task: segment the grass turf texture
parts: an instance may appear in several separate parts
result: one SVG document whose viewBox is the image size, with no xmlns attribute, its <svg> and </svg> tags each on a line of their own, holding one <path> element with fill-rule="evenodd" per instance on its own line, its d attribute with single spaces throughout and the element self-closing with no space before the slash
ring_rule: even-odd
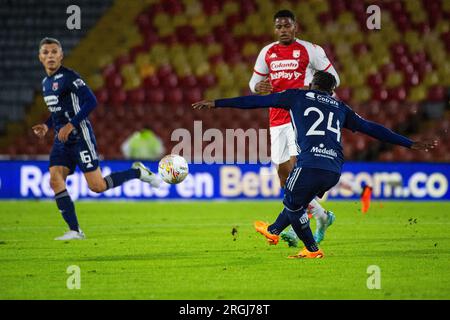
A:
<svg viewBox="0 0 450 320">
<path fill-rule="evenodd" d="M 258 219 L 273 221 L 281 208 L 280 202 L 228 202 L 167 203 L 147 202 L 77 202 L 76 206 L 80 223 L 88 238 L 83 241 L 59 242 L 52 239 L 65 231 L 65 225 L 53 202 L 0 202 L 0 299 L 450 299 L 450 240 L 449 203 L 374 202 L 368 214 L 362 215 L 356 202 L 329 202 L 324 205 L 336 212 L 337 220 L 330 228 L 321 247 L 325 253 L 325 259 L 291 260 L 286 257 L 300 250 L 281 243 L 276 246 L 268 246 L 263 237 L 253 230 L 253 220 Z M 66 270 L 72 264 L 81 268 L 81 290 L 69 290 L 66 286 L 68 275 Z M 366 283 L 369 276 L 366 269 L 371 265 L 378 265 L 381 271 L 381 289 L 369 290 Z M 233 237 L 232 230 L 235 226 L 237 231 Z"/>
</svg>

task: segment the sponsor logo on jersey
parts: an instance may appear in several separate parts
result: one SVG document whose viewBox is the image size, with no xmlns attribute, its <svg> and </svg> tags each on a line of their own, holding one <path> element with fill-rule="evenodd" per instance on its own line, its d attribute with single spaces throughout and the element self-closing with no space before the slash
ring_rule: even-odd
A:
<svg viewBox="0 0 450 320">
<path fill-rule="evenodd" d="M 58 96 L 54 95 L 48 95 L 50 96 L 46 96 L 45 95 L 44 100 L 47 105 L 48 106 L 52 106 L 57 105 L 59 101 Z"/>
<path fill-rule="evenodd" d="M 48 109 L 50 112 L 57 112 L 62 110 L 63 109 L 59 106 L 54 107 L 56 106 L 49 106 Z"/>
<path fill-rule="evenodd" d="M 300 56 L 300 50 L 293 50 L 293 57 L 295 58 L 299 58 Z"/>
<path fill-rule="evenodd" d="M 302 73 L 296 71 L 292 72 L 279 71 L 279 72 L 272 73 L 270 74 L 271 80 L 276 80 L 281 79 L 290 80 L 294 79 L 295 80 L 299 79 L 302 74 Z"/>
<path fill-rule="evenodd" d="M 339 103 L 333 99 L 327 96 L 319 95 L 317 95 L 317 101 L 319 102 L 328 104 L 333 105 L 337 107 L 339 106 Z"/>
<path fill-rule="evenodd" d="M 63 74 L 60 73 L 60 74 L 55 75 L 54 80 L 57 80 L 63 77 Z"/>
<path fill-rule="evenodd" d="M 53 82 L 52 85 L 52 89 L 53 91 L 57 91 L 59 87 L 59 83 L 57 82 Z"/>
<path fill-rule="evenodd" d="M 85 86 L 85 84 L 83 80 L 81 79 L 76 79 L 73 83 L 73 84 L 77 89 L 81 87 Z"/>
<path fill-rule="evenodd" d="M 287 60 L 282 60 L 271 62 L 270 67 L 271 70 L 273 71 L 292 70 L 296 70 L 299 66 L 299 62 L 296 60 L 290 59 Z"/>
<path fill-rule="evenodd" d="M 306 98 L 313 100 L 315 100 L 315 93 L 313 92 L 307 92 L 305 96 L 306 96 Z"/>
<path fill-rule="evenodd" d="M 318 156 L 329 158 L 336 158 L 337 156 L 337 152 L 333 149 L 329 149 L 325 148 L 324 144 L 321 143 L 319 146 L 315 146 L 311 148 L 311 152 Z"/>
</svg>

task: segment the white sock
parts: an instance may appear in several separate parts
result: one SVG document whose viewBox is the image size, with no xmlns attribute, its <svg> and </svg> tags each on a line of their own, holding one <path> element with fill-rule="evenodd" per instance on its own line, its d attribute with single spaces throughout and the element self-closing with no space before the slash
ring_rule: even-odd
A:
<svg viewBox="0 0 450 320">
<path fill-rule="evenodd" d="M 326 211 L 319 203 L 316 199 L 315 199 L 310 202 L 309 207 L 311 213 L 318 223 L 326 223 L 328 218 Z"/>
</svg>

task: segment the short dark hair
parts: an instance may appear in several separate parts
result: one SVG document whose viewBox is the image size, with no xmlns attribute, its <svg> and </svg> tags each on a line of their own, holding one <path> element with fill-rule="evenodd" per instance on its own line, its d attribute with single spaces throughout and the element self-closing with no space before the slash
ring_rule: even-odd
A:
<svg viewBox="0 0 450 320">
<path fill-rule="evenodd" d="M 324 71 L 316 71 L 314 75 L 311 84 L 317 86 L 319 90 L 328 92 L 328 93 L 332 94 L 337 84 L 336 78 L 331 73 Z"/>
<path fill-rule="evenodd" d="M 296 18 L 293 12 L 289 10 L 281 10 L 276 13 L 275 14 L 273 19 L 274 21 L 278 18 L 289 18 L 293 20 L 294 21 L 296 21 Z"/>
<path fill-rule="evenodd" d="M 42 39 L 39 44 L 39 51 L 43 45 L 48 44 L 57 44 L 61 49 L 62 47 L 60 41 L 55 38 L 47 37 L 46 37 Z"/>
</svg>

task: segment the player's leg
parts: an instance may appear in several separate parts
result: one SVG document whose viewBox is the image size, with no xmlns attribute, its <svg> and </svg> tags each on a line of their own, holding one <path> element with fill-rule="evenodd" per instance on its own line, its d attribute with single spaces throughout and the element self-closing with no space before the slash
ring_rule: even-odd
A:
<svg viewBox="0 0 450 320">
<path fill-rule="evenodd" d="M 311 177 L 310 174 L 310 169 L 296 167 L 287 181 L 287 185 L 285 189 L 285 195 L 282 203 L 285 205 L 284 212 L 289 218 L 291 225 L 298 237 L 303 243 L 309 252 L 318 252 L 319 250 L 318 245 L 313 236 L 309 223 L 309 219 L 307 213 L 307 208 L 309 203 L 317 194 L 316 180 L 313 180 L 310 184 L 306 184 Z"/>
<path fill-rule="evenodd" d="M 286 180 L 294 167 L 296 162 L 296 154 L 290 156 L 289 152 L 287 132 L 289 129 L 293 132 L 292 125 L 285 125 L 283 126 L 270 127 L 271 153 L 271 162 L 277 166 L 277 171 L 280 182 L 280 186 L 284 188 Z M 256 231 L 264 235 L 270 244 L 277 244 L 279 239 L 279 234 L 285 235 L 283 231 L 286 227 L 290 225 L 289 219 L 283 210 L 272 225 L 262 221 L 256 221 L 254 226 L 255 226 Z M 290 238 L 297 243 L 298 239 L 295 235 L 289 235 L 287 240 L 284 238 L 289 243 Z"/>
<path fill-rule="evenodd" d="M 122 171 L 114 172 L 107 176 L 103 177 L 99 167 L 97 166 L 93 171 L 89 170 L 83 172 L 89 188 L 92 192 L 101 193 L 107 190 L 120 186 L 126 182 L 133 179 L 142 179 L 140 180 L 150 183 L 154 187 L 159 187 L 160 183 L 160 179 L 153 173 L 149 170 L 141 163 L 134 163 L 132 168 Z"/>
<path fill-rule="evenodd" d="M 304 243 L 305 247 L 298 255 L 291 257 L 298 258 L 313 258 L 322 257 L 323 253 L 319 249 L 318 245 L 313 236 L 309 224 L 309 219 L 306 210 L 309 204 L 317 195 L 321 195 L 338 182 L 339 174 L 324 170 L 307 168 L 296 168 L 287 181 L 285 191 L 285 196 L 283 202 L 285 206 L 285 210 L 290 220 L 292 226 L 297 235 Z"/>
<path fill-rule="evenodd" d="M 101 193 L 107 190 L 120 186 L 126 182 L 133 179 L 140 179 L 151 184 L 153 187 L 159 187 L 160 181 L 157 176 L 145 167 L 142 163 L 138 162 L 133 164 L 132 168 L 122 171 L 114 172 L 104 178 L 99 167 L 99 163 L 95 148 L 95 138 L 90 140 L 82 139 L 78 142 L 76 152 L 74 156 L 76 157 L 78 166 L 84 175 L 90 190 L 97 193 Z"/>
<path fill-rule="evenodd" d="M 67 167 L 63 166 L 53 166 L 49 168 L 50 174 L 50 185 L 55 194 L 55 200 L 58 208 L 63 218 L 67 224 L 69 228 L 69 230 L 78 233 L 80 232 L 78 220 L 76 214 L 74 205 L 72 200 L 66 189 L 66 179 L 69 174 L 71 170 Z"/>
<path fill-rule="evenodd" d="M 289 226 L 292 222 L 292 218 L 289 211 L 285 204 L 285 208 L 281 211 L 276 220 L 273 224 L 269 225 L 261 221 L 255 221 L 255 227 L 257 231 L 266 237 L 270 244 L 277 244 L 280 236 L 286 241 L 288 241 L 282 236 L 286 237 L 286 232 L 283 232 L 284 229 Z M 289 193 L 291 188 L 301 172 L 301 168 L 296 167 L 290 174 L 287 179 L 288 184 L 285 189 L 285 198 Z M 291 227 L 292 231 L 288 231 L 294 233 L 291 237 L 298 243 L 298 237 L 295 233 L 298 230 L 294 231 Z M 311 232 L 310 241 L 306 241 L 309 247 L 315 242 Z M 306 209 L 307 205 L 305 205 L 305 213 L 306 215 Z M 289 246 L 298 246 L 296 244 Z M 314 193 L 313 195 L 310 197 L 314 197 Z M 308 229 L 309 227 L 309 221 L 308 223 Z"/>
<path fill-rule="evenodd" d="M 88 184 L 90 190 L 97 193 L 101 193 L 109 189 L 117 187 L 130 180 L 140 178 L 141 174 L 140 170 L 136 168 L 131 168 L 127 170 L 116 172 L 114 172 L 104 178 L 98 165 L 93 171 L 87 171 L 83 172 L 83 173 Z"/>
<path fill-rule="evenodd" d="M 155 174 L 151 173 L 146 167 L 141 164 L 143 167 L 134 165 L 132 168 L 122 171 L 114 172 L 104 178 L 98 166 L 92 171 L 91 170 L 83 172 L 89 188 L 92 192 L 101 193 L 107 190 L 120 186 L 126 182 L 133 179 L 140 179 L 144 181 L 148 182 L 155 187 L 159 187 L 160 181 Z M 151 175 L 151 181 L 144 180 L 143 176 L 147 179 Z"/>
<path fill-rule="evenodd" d="M 68 175 L 72 174 L 75 168 L 76 164 L 71 156 L 70 149 L 63 144 L 54 144 L 50 156 L 50 163 L 49 167 L 50 175 L 50 185 L 53 191 L 54 191 L 56 204 L 62 216 L 69 228 L 69 231 L 62 236 L 55 239 L 56 240 L 61 240 L 84 239 L 84 233 L 80 230 L 74 204 L 66 188 L 66 179 Z"/>
</svg>

